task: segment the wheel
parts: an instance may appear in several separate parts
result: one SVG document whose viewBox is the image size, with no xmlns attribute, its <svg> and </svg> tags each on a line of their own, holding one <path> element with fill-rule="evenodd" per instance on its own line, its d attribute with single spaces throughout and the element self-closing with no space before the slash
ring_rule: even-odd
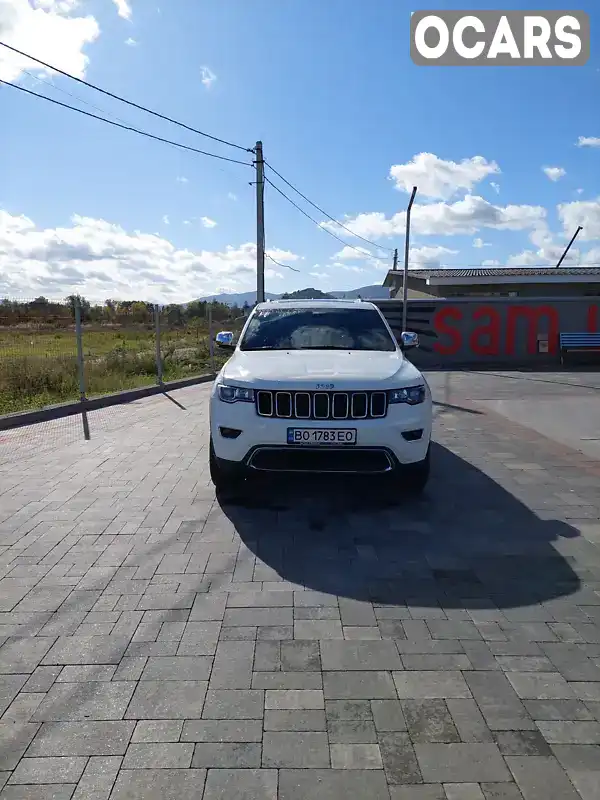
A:
<svg viewBox="0 0 600 800">
<path fill-rule="evenodd" d="M 214 448 L 213 442 L 211 437 L 209 448 L 209 471 L 211 480 L 214 484 L 217 495 L 229 500 L 233 500 L 240 497 L 243 489 L 243 476 L 240 470 L 234 468 L 229 466 L 217 457 Z"/>
<path fill-rule="evenodd" d="M 409 466 L 405 468 L 406 472 L 403 478 L 403 485 L 408 493 L 412 495 L 420 495 L 424 490 L 428 482 L 430 473 L 430 449 L 428 448 L 425 459 Z"/>
</svg>

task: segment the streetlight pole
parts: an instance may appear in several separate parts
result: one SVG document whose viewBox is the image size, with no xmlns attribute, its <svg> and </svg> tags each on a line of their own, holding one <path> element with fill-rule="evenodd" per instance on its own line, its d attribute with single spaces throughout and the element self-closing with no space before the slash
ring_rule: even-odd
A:
<svg viewBox="0 0 600 800">
<path fill-rule="evenodd" d="M 403 275 L 403 297 L 402 320 L 402 332 L 406 331 L 407 323 L 407 308 L 408 286 L 409 249 L 410 243 L 410 229 L 411 211 L 417 190 L 417 186 L 414 186 L 412 192 L 407 209 L 406 221 L 405 244 L 404 272 Z"/>
</svg>

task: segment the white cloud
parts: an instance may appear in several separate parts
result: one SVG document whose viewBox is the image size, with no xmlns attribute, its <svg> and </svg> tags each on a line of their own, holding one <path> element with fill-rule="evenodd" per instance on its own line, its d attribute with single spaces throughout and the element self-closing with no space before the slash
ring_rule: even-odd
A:
<svg viewBox="0 0 600 800">
<path fill-rule="evenodd" d="M 326 273 L 318 272 L 309 272 L 308 274 L 314 277 L 316 277 L 322 280 L 327 280 L 331 277 Z"/>
<path fill-rule="evenodd" d="M 179 183 L 186 184 L 190 181 L 189 180 L 187 177 L 182 176 L 178 176 L 175 180 Z"/>
<path fill-rule="evenodd" d="M 600 147 L 600 137 L 588 137 L 580 136 L 576 144 L 579 147 Z"/>
<path fill-rule="evenodd" d="M 204 86 L 209 90 L 213 84 L 217 79 L 217 77 L 208 66 L 204 66 L 200 68 L 201 74 L 201 81 Z"/>
<path fill-rule="evenodd" d="M 40 0 L 32 5 L 26 0 L 0 0 L 0 36 L 2 41 L 23 51 L 35 54 L 38 58 L 83 79 L 88 63 L 88 58 L 83 51 L 86 45 L 95 41 L 101 31 L 94 16 L 78 16 L 74 14 L 77 3 L 72 0 Z M 0 80 L 16 81 L 25 70 L 39 74 L 49 75 L 53 72 L 2 47 L 0 54 Z"/>
<path fill-rule="evenodd" d="M 118 15 L 122 18 L 127 20 L 131 19 L 132 13 L 131 7 L 128 0 L 113 0 L 113 2 L 116 7 Z"/>
<path fill-rule="evenodd" d="M 227 196 L 230 200 L 234 201 L 234 202 L 238 200 L 238 199 L 237 195 L 232 192 L 229 192 Z"/>
<path fill-rule="evenodd" d="M 451 203 L 440 202 L 413 206 L 411 220 L 411 228 L 414 233 L 424 235 L 441 235 L 474 234 L 485 228 L 501 230 L 526 230 L 540 224 L 546 218 L 546 211 L 542 206 L 520 205 L 511 205 L 503 206 L 495 205 L 477 195 L 468 195 L 461 200 Z M 406 212 L 402 211 L 387 218 L 383 212 L 372 212 L 359 214 L 355 217 L 344 220 L 345 226 L 358 235 L 373 239 L 403 235 L 405 230 Z M 332 222 L 323 222 L 323 226 L 340 235 L 344 230 Z"/>
<path fill-rule="evenodd" d="M 131 37 L 129 37 L 126 41 L 125 39 L 125 43 L 127 46 L 134 47 L 138 45 L 138 42 L 134 39 Z"/>
<path fill-rule="evenodd" d="M 584 254 L 581 259 L 581 265 L 600 265 L 600 247 L 596 247 L 591 249 Z"/>
<path fill-rule="evenodd" d="M 491 246 L 491 243 L 485 242 L 483 239 L 479 238 L 475 238 L 473 241 L 473 247 L 478 249 Z"/>
<path fill-rule="evenodd" d="M 555 182 L 566 175 L 566 170 L 561 167 L 542 167 L 543 171 L 546 175 L 551 181 Z"/>
<path fill-rule="evenodd" d="M 342 260 L 350 260 L 367 259 L 372 258 L 372 253 L 368 250 L 362 247 L 356 247 L 344 246 L 341 250 L 333 255 L 331 259 Z"/>
<path fill-rule="evenodd" d="M 458 254 L 458 250 L 454 250 L 441 246 L 423 246 L 419 248 L 410 248 L 409 253 L 409 266 L 416 267 L 440 267 L 442 256 Z"/>
<path fill-rule="evenodd" d="M 498 194 L 500 193 L 500 186 L 499 184 L 494 182 L 490 182 L 490 186 L 493 188 L 497 195 Z"/>
<path fill-rule="evenodd" d="M 200 219 L 202 226 L 206 228 L 211 229 L 217 226 L 217 222 L 205 216 L 204 216 L 200 218 Z"/>
<path fill-rule="evenodd" d="M 461 190 L 470 192 L 476 184 L 480 182 L 488 176 L 500 173 L 500 168 L 494 161 L 490 162 L 480 156 L 464 159 L 460 162 L 446 161 L 431 153 L 419 153 L 413 157 L 412 161 L 401 165 L 393 165 L 390 169 L 390 176 L 395 182 L 397 189 L 410 193 L 414 185 L 418 187 L 417 197 L 423 197 L 447 200 Z"/>
<path fill-rule="evenodd" d="M 101 301 L 108 297 L 124 299 L 144 299 L 161 303 L 182 302 L 223 289 L 229 291 L 243 291 L 252 289 L 255 283 L 256 247 L 254 243 L 230 246 L 219 252 L 203 250 L 198 252 L 178 248 L 167 239 L 155 234 L 127 231 L 119 225 L 103 220 L 75 215 L 68 226 L 46 229 L 38 227 L 31 219 L 0 210 L 0 296 L 29 297 L 44 295 L 51 298 L 64 297 L 76 291 L 93 301 Z M 300 258 L 295 253 L 279 249 L 270 249 L 271 256 L 285 264 Z"/>
<path fill-rule="evenodd" d="M 600 239 L 600 196 L 595 201 L 576 201 L 568 203 L 563 203 L 558 206 L 558 215 L 564 227 L 565 234 L 570 237 L 574 234 L 577 227 L 581 225 L 583 229 L 579 234 L 578 240 L 583 241 L 591 241 L 596 239 Z"/>
<path fill-rule="evenodd" d="M 168 215 L 164 215 L 162 219 L 164 225 L 170 225 L 170 219 Z"/>
<path fill-rule="evenodd" d="M 483 260 L 481 266 L 486 267 L 493 267 L 500 266 L 500 262 L 498 260 L 492 259 Z"/>
<path fill-rule="evenodd" d="M 525 250 L 518 254 L 509 257 L 507 261 L 507 266 L 536 266 L 546 262 L 538 253 L 531 250 Z"/>
</svg>

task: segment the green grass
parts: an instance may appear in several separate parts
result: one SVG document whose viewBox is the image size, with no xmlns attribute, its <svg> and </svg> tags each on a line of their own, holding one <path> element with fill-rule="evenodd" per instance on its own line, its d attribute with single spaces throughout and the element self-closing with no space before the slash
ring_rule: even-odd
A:
<svg viewBox="0 0 600 800">
<path fill-rule="evenodd" d="M 0 330 L 0 414 L 40 408 L 50 405 L 79 399 L 79 380 L 77 367 L 75 334 L 73 330 L 38 331 L 17 329 Z M 141 327 L 134 329 L 84 329 L 83 342 L 85 369 L 86 395 L 90 397 L 156 383 L 156 342 L 154 329 Z M 210 359 L 206 326 L 161 332 L 161 349 L 164 381 L 210 373 Z M 215 349 L 215 365 L 218 370 L 227 356 Z"/>
</svg>

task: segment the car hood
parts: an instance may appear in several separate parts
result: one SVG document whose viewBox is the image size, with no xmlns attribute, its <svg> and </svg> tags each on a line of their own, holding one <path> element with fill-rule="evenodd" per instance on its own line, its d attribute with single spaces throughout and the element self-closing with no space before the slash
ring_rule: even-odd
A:
<svg viewBox="0 0 600 800">
<path fill-rule="evenodd" d="M 393 388 L 399 385 L 409 384 L 421 378 L 421 373 L 400 352 L 354 351 L 314 351 L 303 350 L 246 352 L 237 350 L 221 371 L 220 379 L 242 385 L 261 385 L 272 387 L 291 383 L 315 390 L 315 383 L 332 383 L 336 389 L 346 385 L 361 389 L 363 385 L 373 388 L 373 384 L 380 384 L 382 388 Z"/>
</svg>

